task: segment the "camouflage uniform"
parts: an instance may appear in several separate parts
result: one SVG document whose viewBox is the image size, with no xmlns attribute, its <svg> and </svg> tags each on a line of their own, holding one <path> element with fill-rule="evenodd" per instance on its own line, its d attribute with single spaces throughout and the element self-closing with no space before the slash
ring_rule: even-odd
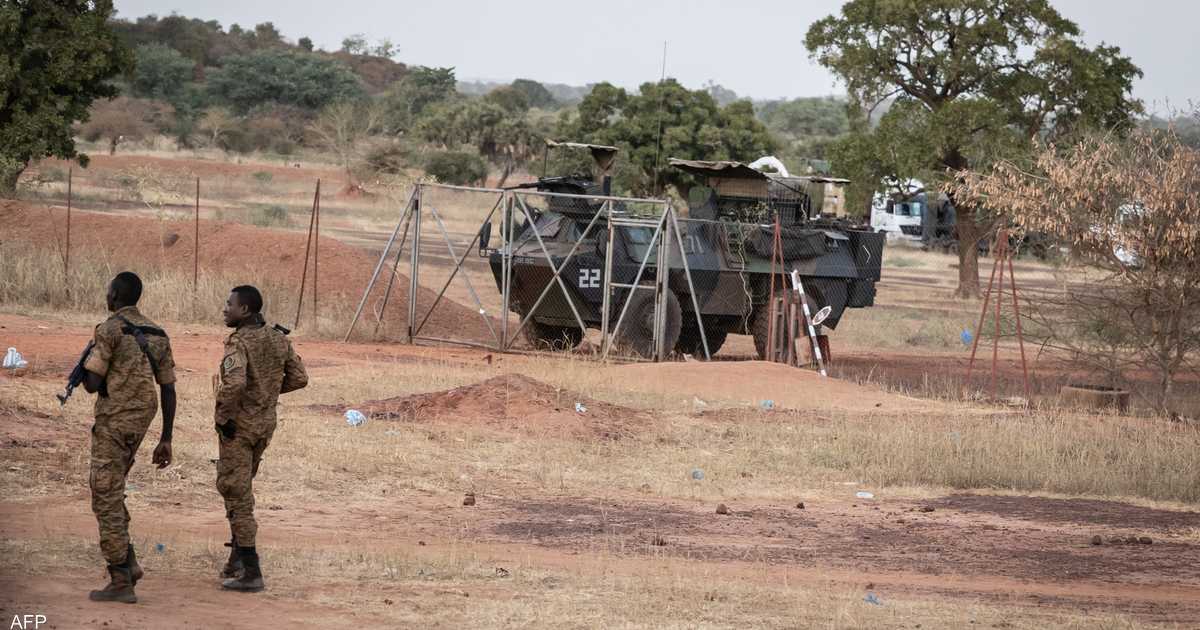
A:
<svg viewBox="0 0 1200 630">
<path fill-rule="evenodd" d="M 125 561 L 129 544 L 128 526 L 130 518 L 124 502 L 126 478 L 145 434 L 157 411 L 158 403 L 156 384 L 165 385 L 175 383 L 174 363 L 168 337 L 147 334 L 148 351 L 158 367 L 155 371 L 133 335 L 122 332 L 125 325 L 158 327 L 133 307 L 122 307 L 95 329 L 93 349 L 84 365 L 85 369 L 106 379 L 107 396 L 97 396 L 94 409 L 95 422 L 92 428 L 90 467 L 90 484 L 93 510 L 98 522 L 101 548 L 108 564 L 119 564 Z"/>
<path fill-rule="evenodd" d="M 276 426 L 276 404 L 279 395 L 305 387 L 307 383 L 307 374 L 289 339 L 281 332 L 265 325 L 260 317 L 240 326 L 226 341 L 217 389 L 215 418 L 219 436 L 219 458 L 217 474 L 217 488 L 223 498 L 232 533 L 238 547 L 255 547 L 257 526 L 253 515 L 254 503 L 252 487 L 263 453 L 269 444 Z M 222 428 L 233 423 L 234 433 L 228 438 Z"/>
</svg>

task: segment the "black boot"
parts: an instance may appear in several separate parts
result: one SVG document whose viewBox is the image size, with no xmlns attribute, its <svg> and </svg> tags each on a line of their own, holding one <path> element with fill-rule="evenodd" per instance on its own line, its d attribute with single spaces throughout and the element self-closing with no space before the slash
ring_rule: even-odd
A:
<svg viewBox="0 0 1200 630">
<path fill-rule="evenodd" d="M 110 577 L 110 582 L 101 590 L 90 592 L 89 599 L 93 601 L 106 602 L 136 603 L 137 599 L 134 591 L 128 557 L 126 562 L 119 565 L 108 564 L 108 570 Z"/>
<path fill-rule="evenodd" d="M 236 537 L 224 546 L 230 547 L 230 554 L 228 559 L 221 570 L 221 578 L 235 578 L 239 577 L 243 570 L 243 564 L 238 552 L 238 548 L 236 544 Z"/>
<path fill-rule="evenodd" d="M 227 579 L 221 584 L 224 589 L 251 592 L 263 591 L 264 585 L 257 553 L 255 547 L 244 547 L 238 546 L 236 550 L 243 567 L 242 573 L 239 578 Z"/>
<path fill-rule="evenodd" d="M 129 544 L 128 547 L 126 563 L 130 569 L 131 581 L 133 586 L 136 586 L 137 582 L 144 576 L 144 572 L 140 565 L 137 561 L 133 544 Z"/>
</svg>

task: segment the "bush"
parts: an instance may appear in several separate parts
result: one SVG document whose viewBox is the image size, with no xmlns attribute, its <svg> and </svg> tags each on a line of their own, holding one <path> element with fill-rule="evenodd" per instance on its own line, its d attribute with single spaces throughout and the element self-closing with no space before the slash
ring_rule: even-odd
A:
<svg viewBox="0 0 1200 630">
<path fill-rule="evenodd" d="M 250 210 L 249 220 L 252 224 L 261 227 L 267 227 L 286 226 L 289 222 L 289 214 L 285 207 L 278 205 L 260 205 Z"/>
<path fill-rule="evenodd" d="M 285 137 L 276 139 L 272 144 L 270 149 L 278 155 L 287 156 L 292 155 L 298 147 L 298 144 L 290 138 Z"/>
<path fill-rule="evenodd" d="M 47 166 L 40 169 L 40 179 L 46 182 L 67 182 L 68 174 L 66 170 L 57 166 Z"/>
<path fill-rule="evenodd" d="M 396 175 L 401 174 L 408 168 L 418 162 L 417 158 L 412 150 L 401 143 L 395 142 L 375 147 L 367 153 L 363 163 L 370 172 L 375 173 Z"/>
<path fill-rule="evenodd" d="M 427 174 L 436 178 L 438 182 L 457 185 L 470 185 L 484 182 L 488 171 L 486 162 L 478 154 L 462 151 L 442 151 L 433 154 L 426 160 L 425 169 Z"/>
<path fill-rule="evenodd" d="M 363 94 L 360 80 L 343 64 L 333 59 L 315 54 L 276 49 L 269 49 L 225 58 L 223 67 L 210 75 L 208 85 L 210 92 L 218 99 L 228 104 L 238 112 L 246 112 L 258 106 L 274 104 L 295 106 L 308 109 L 319 109 L 340 99 L 354 99 Z"/>
</svg>

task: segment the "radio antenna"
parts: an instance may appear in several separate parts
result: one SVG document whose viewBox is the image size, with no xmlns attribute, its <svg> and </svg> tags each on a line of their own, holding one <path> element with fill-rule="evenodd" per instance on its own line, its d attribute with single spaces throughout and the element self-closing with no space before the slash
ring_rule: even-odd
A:
<svg viewBox="0 0 1200 630">
<path fill-rule="evenodd" d="M 662 67 L 659 85 L 660 95 L 660 99 L 658 115 L 658 128 L 654 169 L 654 189 L 657 194 L 661 194 L 659 187 L 659 165 L 662 146 L 663 128 L 663 111 L 665 107 L 666 94 L 664 89 L 667 48 L 667 41 L 663 42 Z"/>
</svg>

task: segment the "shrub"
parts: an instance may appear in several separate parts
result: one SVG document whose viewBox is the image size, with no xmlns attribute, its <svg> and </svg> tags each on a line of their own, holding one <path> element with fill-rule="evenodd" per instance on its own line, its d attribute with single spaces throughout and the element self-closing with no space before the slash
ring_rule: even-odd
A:
<svg viewBox="0 0 1200 630">
<path fill-rule="evenodd" d="M 398 142 L 394 142 L 375 147 L 367 153 L 364 163 L 369 172 L 395 175 L 403 173 L 405 169 L 417 162 L 417 158 L 410 148 Z"/>
<path fill-rule="evenodd" d="M 289 215 L 287 209 L 281 205 L 274 204 L 270 205 L 260 205 L 251 209 L 249 216 L 250 222 L 256 226 L 267 227 L 286 226 L 289 222 Z"/>
<path fill-rule="evenodd" d="M 481 183 L 487 178 L 487 166 L 484 160 L 478 154 L 462 151 L 440 151 L 429 156 L 425 165 L 426 173 L 443 183 L 458 185 L 469 185 Z"/>
</svg>

